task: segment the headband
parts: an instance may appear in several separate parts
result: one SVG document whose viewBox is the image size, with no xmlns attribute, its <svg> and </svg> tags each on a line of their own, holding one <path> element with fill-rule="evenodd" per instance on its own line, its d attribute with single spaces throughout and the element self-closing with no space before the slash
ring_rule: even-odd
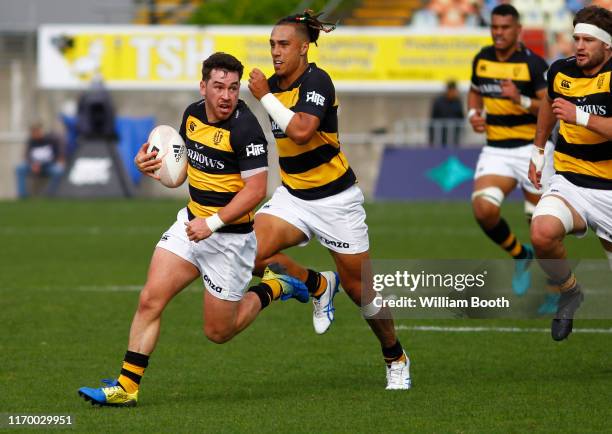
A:
<svg viewBox="0 0 612 434">
<path fill-rule="evenodd" d="M 610 34 L 604 30 L 594 25 L 585 23 L 577 23 L 574 29 L 574 34 L 584 34 L 589 35 L 603 42 L 608 46 L 612 45 L 612 38 Z"/>
</svg>

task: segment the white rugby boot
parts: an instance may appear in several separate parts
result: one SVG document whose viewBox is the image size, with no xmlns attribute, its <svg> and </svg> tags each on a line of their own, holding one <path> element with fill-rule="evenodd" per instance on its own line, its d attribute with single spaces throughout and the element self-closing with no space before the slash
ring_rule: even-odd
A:
<svg viewBox="0 0 612 434">
<path fill-rule="evenodd" d="M 329 328 L 334 320 L 335 310 L 333 301 L 336 294 L 339 290 L 340 279 L 337 273 L 332 271 L 321 272 L 321 274 L 327 280 L 327 286 L 323 294 L 318 299 L 313 297 L 313 324 L 316 334 L 324 334 Z"/>
<path fill-rule="evenodd" d="M 410 367 L 410 360 L 404 351 L 405 361 L 393 361 L 389 367 L 388 365 L 386 374 L 387 378 L 387 385 L 386 390 L 406 390 L 411 388 L 411 381 L 409 369 Z"/>
</svg>

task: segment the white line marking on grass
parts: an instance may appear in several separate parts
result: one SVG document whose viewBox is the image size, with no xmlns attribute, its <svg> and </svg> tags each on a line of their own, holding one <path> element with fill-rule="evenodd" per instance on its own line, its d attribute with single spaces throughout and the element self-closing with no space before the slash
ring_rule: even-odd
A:
<svg viewBox="0 0 612 434">
<path fill-rule="evenodd" d="M 400 325 L 395 327 L 398 330 L 423 331 L 440 332 L 452 332 L 463 333 L 486 332 L 519 333 L 550 333 L 550 328 L 531 328 L 509 327 L 455 327 L 433 326 L 408 326 Z M 597 328 L 581 328 L 572 330 L 575 333 L 587 333 L 612 334 L 612 328 L 607 329 Z"/>
<path fill-rule="evenodd" d="M 140 291 L 143 285 L 89 285 L 85 286 L 77 286 L 72 289 L 77 291 L 94 292 L 107 292 L 133 292 Z"/>
<path fill-rule="evenodd" d="M 91 292 L 139 292 L 143 288 L 144 284 L 140 285 L 94 285 L 78 286 L 67 289 L 78 291 Z M 189 287 L 185 288 L 182 292 L 195 292 L 202 291 L 202 288 L 196 286 L 194 287 Z"/>
<path fill-rule="evenodd" d="M 52 236 L 75 235 L 106 235 L 110 234 L 129 235 L 135 235 L 155 233 L 162 234 L 166 226 L 127 226 L 123 227 L 103 226 L 74 226 L 64 227 L 60 226 L 56 227 L 46 226 L 24 227 L 12 226 L 5 226 L 0 228 L 0 235 L 45 235 Z"/>
</svg>

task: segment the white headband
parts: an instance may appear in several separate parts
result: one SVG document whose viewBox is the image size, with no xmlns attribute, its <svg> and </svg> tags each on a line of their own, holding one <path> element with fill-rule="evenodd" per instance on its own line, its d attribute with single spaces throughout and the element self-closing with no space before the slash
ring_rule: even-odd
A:
<svg viewBox="0 0 612 434">
<path fill-rule="evenodd" d="M 574 29 L 574 35 L 579 34 L 586 34 L 591 36 L 603 42 L 609 46 L 612 45 L 612 38 L 610 34 L 604 30 L 594 25 L 585 23 L 577 23 Z"/>
</svg>

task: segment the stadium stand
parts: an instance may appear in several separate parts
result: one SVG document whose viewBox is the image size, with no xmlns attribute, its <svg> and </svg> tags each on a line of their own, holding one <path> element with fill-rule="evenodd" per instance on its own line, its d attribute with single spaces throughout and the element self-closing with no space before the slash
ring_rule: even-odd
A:
<svg viewBox="0 0 612 434">
<path fill-rule="evenodd" d="M 147 1 L 141 0 L 136 2 L 138 5 L 133 22 L 135 24 L 183 24 L 190 18 L 195 9 L 199 7 L 203 2 L 203 0 L 167 0 Z"/>
<path fill-rule="evenodd" d="M 423 7 L 423 0 L 361 0 L 356 7 L 351 10 L 347 17 L 342 20 L 343 24 L 347 25 L 362 26 L 402 26 L 408 24 L 413 13 Z"/>
</svg>

